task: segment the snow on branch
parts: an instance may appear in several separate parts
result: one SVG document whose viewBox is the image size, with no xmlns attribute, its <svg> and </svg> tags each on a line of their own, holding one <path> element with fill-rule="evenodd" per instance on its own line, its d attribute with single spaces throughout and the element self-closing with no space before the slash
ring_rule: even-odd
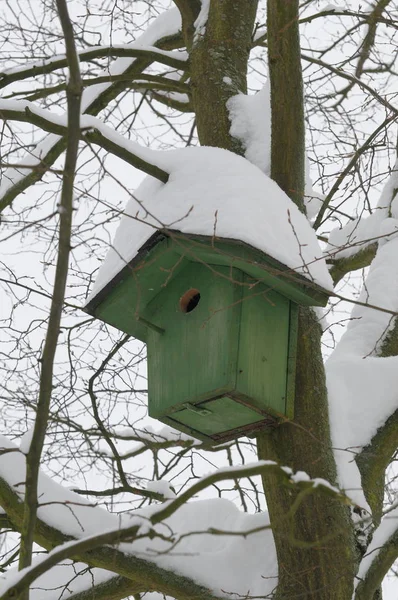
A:
<svg viewBox="0 0 398 600">
<path fill-rule="evenodd" d="M 81 51 L 78 54 L 80 62 L 87 62 L 103 58 L 119 57 L 130 58 L 143 58 L 148 59 L 152 62 L 157 62 L 179 70 L 186 70 L 188 66 L 187 55 L 185 52 L 179 52 L 163 50 L 153 46 L 145 46 L 140 43 L 108 46 L 100 46 Z M 14 82 L 41 75 L 47 74 L 67 66 L 67 60 L 65 55 L 57 55 L 46 60 L 40 61 L 17 67 L 10 68 L 0 73 L 0 89 L 4 88 Z"/>
<path fill-rule="evenodd" d="M 356 589 L 354 595 L 353 600 L 372 600 L 376 591 L 381 584 L 385 576 L 395 561 L 398 557 L 398 504 L 393 509 L 387 512 L 378 528 L 374 531 L 372 540 L 359 566 L 357 576 Z"/>
<path fill-rule="evenodd" d="M 38 490 L 40 506 L 38 512 L 41 544 L 46 526 L 58 532 L 56 547 L 30 567 L 18 573 L 12 569 L 2 577 L 1 598 L 6 598 L 11 591 L 18 593 L 60 562 L 72 556 L 94 567 L 105 567 L 110 563 L 114 572 L 135 582 L 142 592 L 150 570 L 152 588 L 181 598 L 181 578 L 173 576 L 173 585 L 166 575 L 166 571 L 179 572 L 184 579 L 191 578 L 192 593 L 199 598 L 208 595 L 225 596 L 223 590 L 234 589 L 237 593 L 263 595 L 270 593 L 276 584 L 276 556 L 267 513 L 252 515 L 240 512 L 232 502 L 220 498 L 189 502 L 201 491 L 218 482 L 261 474 L 265 471 L 275 471 L 283 484 L 299 490 L 299 499 L 310 493 L 325 493 L 347 504 L 351 501 L 339 490 L 322 479 L 312 479 L 304 473 L 293 473 L 290 468 L 280 466 L 272 461 L 262 461 L 251 464 L 221 469 L 200 479 L 187 490 L 173 500 L 118 516 L 92 505 L 40 473 Z M 25 471 L 25 456 L 3 436 L 0 441 L 3 452 L 0 456 L 0 500 L 5 506 L 13 521 L 18 525 L 22 521 Z M 49 537 L 44 545 L 48 548 L 54 547 L 54 538 Z M 57 582 L 63 586 L 71 574 L 67 570 L 66 578 Z M 46 600 L 57 597 L 48 592 Z M 212 569 L 216 556 L 218 569 Z M 106 562 L 112 555 L 111 563 Z"/>
<path fill-rule="evenodd" d="M 168 173 L 156 164 L 157 160 L 161 153 L 144 147 L 127 139 L 95 117 L 85 114 L 81 118 L 81 140 L 96 144 L 133 166 L 147 173 L 164 182 L 168 180 Z M 46 109 L 43 109 L 28 101 L 16 100 L 0 100 L 0 119 L 28 122 L 58 136 L 66 135 L 68 126 L 66 115 L 58 115 Z"/>
<path fill-rule="evenodd" d="M 361 489 L 361 481 L 355 458 L 371 441 L 378 430 L 398 408 L 398 356 L 383 357 L 383 346 L 394 325 L 398 309 L 398 207 L 396 193 L 398 186 L 398 171 L 396 166 L 381 196 L 378 208 L 374 214 L 362 222 L 355 222 L 332 234 L 330 244 L 340 247 L 342 253 L 350 252 L 349 242 L 359 244 L 369 239 L 378 242 L 377 252 L 371 265 L 357 305 L 355 306 L 346 330 L 326 364 L 329 395 L 329 406 L 332 440 L 335 450 L 340 485 L 350 493 L 357 503 L 366 506 Z"/>
<path fill-rule="evenodd" d="M 0 211 L 5 207 L 11 204 L 16 196 L 41 179 L 46 170 L 50 167 L 65 149 L 65 139 L 56 135 L 50 134 L 40 141 L 36 146 L 21 162 L 21 167 L 13 167 L 6 169 L 2 176 L 2 183 L 0 187 Z M 179 34 L 181 27 L 181 18 L 178 9 L 174 8 L 160 14 L 150 25 L 135 43 L 141 46 L 162 47 L 162 45 L 168 46 L 170 39 L 174 47 L 176 41 L 172 39 Z M 119 93 L 120 83 L 107 82 L 92 86 L 83 92 L 82 112 L 95 115 L 111 100 Z M 123 57 L 115 61 L 103 72 L 104 76 L 140 73 L 152 63 L 151 59 L 139 59 Z"/>
</svg>

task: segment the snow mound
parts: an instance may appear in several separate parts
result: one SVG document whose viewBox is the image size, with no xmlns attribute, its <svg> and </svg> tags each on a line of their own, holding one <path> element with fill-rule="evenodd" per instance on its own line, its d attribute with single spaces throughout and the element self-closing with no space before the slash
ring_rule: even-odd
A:
<svg viewBox="0 0 398 600">
<path fill-rule="evenodd" d="M 206 147 L 193 147 L 160 154 L 156 164 L 170 174 L 168 182 L 164 184 L 150 177 L 146 178 L 128 203 L 116 233 L 113 245 L 100 269 L 89 300 L 117 275 L 123 267 L 133 259 L 146 241 L 159 229 L 169 229 L 187 233 L 239 240 L 258 249 L 327 290 L 332 290 L 332 282 L 314 232 L 307 220 L 285 193 L 260 169 L 243 158 L 223 149 Z"/>
</svg>

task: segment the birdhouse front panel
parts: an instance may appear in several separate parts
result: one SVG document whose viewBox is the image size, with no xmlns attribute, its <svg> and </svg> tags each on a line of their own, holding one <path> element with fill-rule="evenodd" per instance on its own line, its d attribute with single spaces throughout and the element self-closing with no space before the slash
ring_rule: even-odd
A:
<svg viewBox="0 0 398 600">
<path fill-rule="evenodd" d="M 236 369 L 241 306 L 240 300 L 241 288 L 238 284 L 242 281 L 243 275 L 240 271 L 223 267 L 212 269 L 207 266 L 196 263 L 188 263 L 179 276 L 169 283 L 148 306 L 144 313 L 146 319 L 164 330 L 163 335 L 152 329 L 148 331 L 148 373 L 149 415 L 158 418 L 189 402 L 193 404 L 233 390 L 236 384 Z"/>
</svg>

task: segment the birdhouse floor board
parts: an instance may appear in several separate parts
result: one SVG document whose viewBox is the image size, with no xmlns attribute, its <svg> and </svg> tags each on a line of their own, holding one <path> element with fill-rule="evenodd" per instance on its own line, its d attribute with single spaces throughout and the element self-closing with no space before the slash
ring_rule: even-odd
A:
<svg viewBox="0 0 398 600">
<path fill-rule="evenodd" d="M 235 401 L 231 398 L 225 396 L 199 405 L 211 414 L 200 414 L 188 409 L 181 410 L 172 414 L 171 418 L 178 423 L 184 424 L 197 431 L 210 437 L 215 434 L 219 434 L 223 432 L 264 420 L 264 416 L 260 414 L 248 407 Z"/>
</svg>

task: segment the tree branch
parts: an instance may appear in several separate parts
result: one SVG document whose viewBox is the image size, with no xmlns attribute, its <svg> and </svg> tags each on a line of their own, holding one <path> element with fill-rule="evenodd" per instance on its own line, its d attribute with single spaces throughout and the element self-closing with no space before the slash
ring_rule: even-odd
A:
<svg viewBox="0 0 398 600">
<path fill-rule="evenodd" d="M 35 153 L 38 157 L 33 160 L 33 167 L 29 167 L 29 173 L 27 174 L 20 169 L 12 169 L 10 174 L 6 171 L 3 175 L 3 181 L 10 180 L 6 190 L 0 198 L 0 212 L 7 206 L 11 204 L 15 198 L 29 187 L 41 179 L 46 171 L 55 161 L 65 149 L 65 139 L 53 136 L 47 136 L 43 141 L 36 146 Z M 105 90 L 101 90 L 86 107 L 84 114 L 91 115 L 96 115 L 112 100 L 116 97 L 125 86 L 125 83 L 117 82 L 109 85 Z M 171 49 L 181 47 L 183 44 L 181 33 L 176 34 L 163 37 L 153 46 L 165 49 Z M 127 68 L 122 71 L 124 75 L 130 74 L 132 76 L 143 71 L 151 64 L 151 60 L 142 58 L 134 60 Z M 32 162 L 32 155 L 28 154 L 28 161 Z"/>
<path fill-rule="evenodd" d="M 174 53 L 159 49 L 154 46 L 145 48 L 139 46 L 135 48 L 133 43 L 131 46 L 103 46 L 78 52 L 78 56 L 81 63 L 103 58 L 120 57 L 143 58 L 152 62 L 157 62 L 179 70 L 187 70 L 189 64 L 187 60 L 176 55 Z M 19 69 L 14 69 L 0 73 L 0 90 L 16 81 L 20 82 L 28 78 L 35 77 L 53 72 L 57 70 L 68 66 L 67 56 L 34 63 Z"/>
<path fill-rule="evenodd" d="M 337 192 L 345 178 L 355 166 L 362 155 L 368 150 L 375 139 L 381 132 L 385 132 L 389 126 L 398 119 L 398 112 L 395 112 L 393 115 L 385 119 L 368 137 L 362 146 L 356 150 L 346 167 L 341 172 L 335 181 L 332 187 L 325 198 L 313 225 L 314 229 L 317 230 L 324 221 L 323 217 L 328 207 L 336 192 Z"/>
<path fill-rule="evenodd" d="M 394 563 L 398 556 L 398 524 L 388 538 L 379 548 L 372 542 L 367 553 L 362 560 L 365 572 L 362 576 L 360 564 L 358 575 L 360 580 L 356 588 L 353 600 L 373 600 L 375 593 L 381 585 L 385 576 Z M 384 519 L 395 518 L 387 514 L 384 518 L 380 527 L 383 527 Z M 377 536 L 377 529 L 374 535 Z M 398 515 L 394 515 L 396 520 Z"/>
<path fill-rule="evenodd" d="M 54 288 L 41 364 L 39 392 L 34 429 L 29 451 L 26 460 L 26 473 L 24 515 L 21 531 L 21 542 L 19 562 L 19 568 L 23 569 L 31 564 L 38 503 L 38 480 L 41 455 L 46 432 L 53 385 L 53 367 L 60 329 L 69 263 L 73 202 L 73 193 L 80 129 L 80 111 L 82 91 L 79 63 L 74 41 L 74 34 L 65 0 L 56 0 L 58 12 L 65 40 L 67 58 L 69 69 L 69 80 L 67 86 L 67 107 L 68 121 L 67 144 L 60 207 L 59 245 L 54 284 Z"/>
<path fill-rule="evenodd" d="M 372 243 L 360 249 L 354 254 L 350 256 L 338 259 L 331 259 L 327 260 L 327 264 L 331 265 L 330 274 L 335 285 L 348 273 L 356 270 L 364 268 L 370 265 L 376 254 L 377 250 L 377 243 Z"/>
<path fill-rule="evenodd" d="M 160 156 L 161 152 L 151 150 L 129 140 L 94 117 L 85 114 L 82 118 L 81 124 L 82 128 L 77 133 L 79 138 L 84 141 L 95 144 L 125 161 L 129 164 L 149 174 L 163 182 L 168 182 L 168 173 L 156 165 L 156 157 Z M 68 131 L 67 121 L 64 116 L 53 115 L 50 111 L 41 109 L 27 101 L 0 101 L 0 119 L 28 122 L 56 135 L 65 136 Z M 5 204 L 4 196 L 0 206 Z M 149 163 L 149 158 L 155 159 Z M 31 168 L 28 164 L 26 168 Z"/>
</svg>

